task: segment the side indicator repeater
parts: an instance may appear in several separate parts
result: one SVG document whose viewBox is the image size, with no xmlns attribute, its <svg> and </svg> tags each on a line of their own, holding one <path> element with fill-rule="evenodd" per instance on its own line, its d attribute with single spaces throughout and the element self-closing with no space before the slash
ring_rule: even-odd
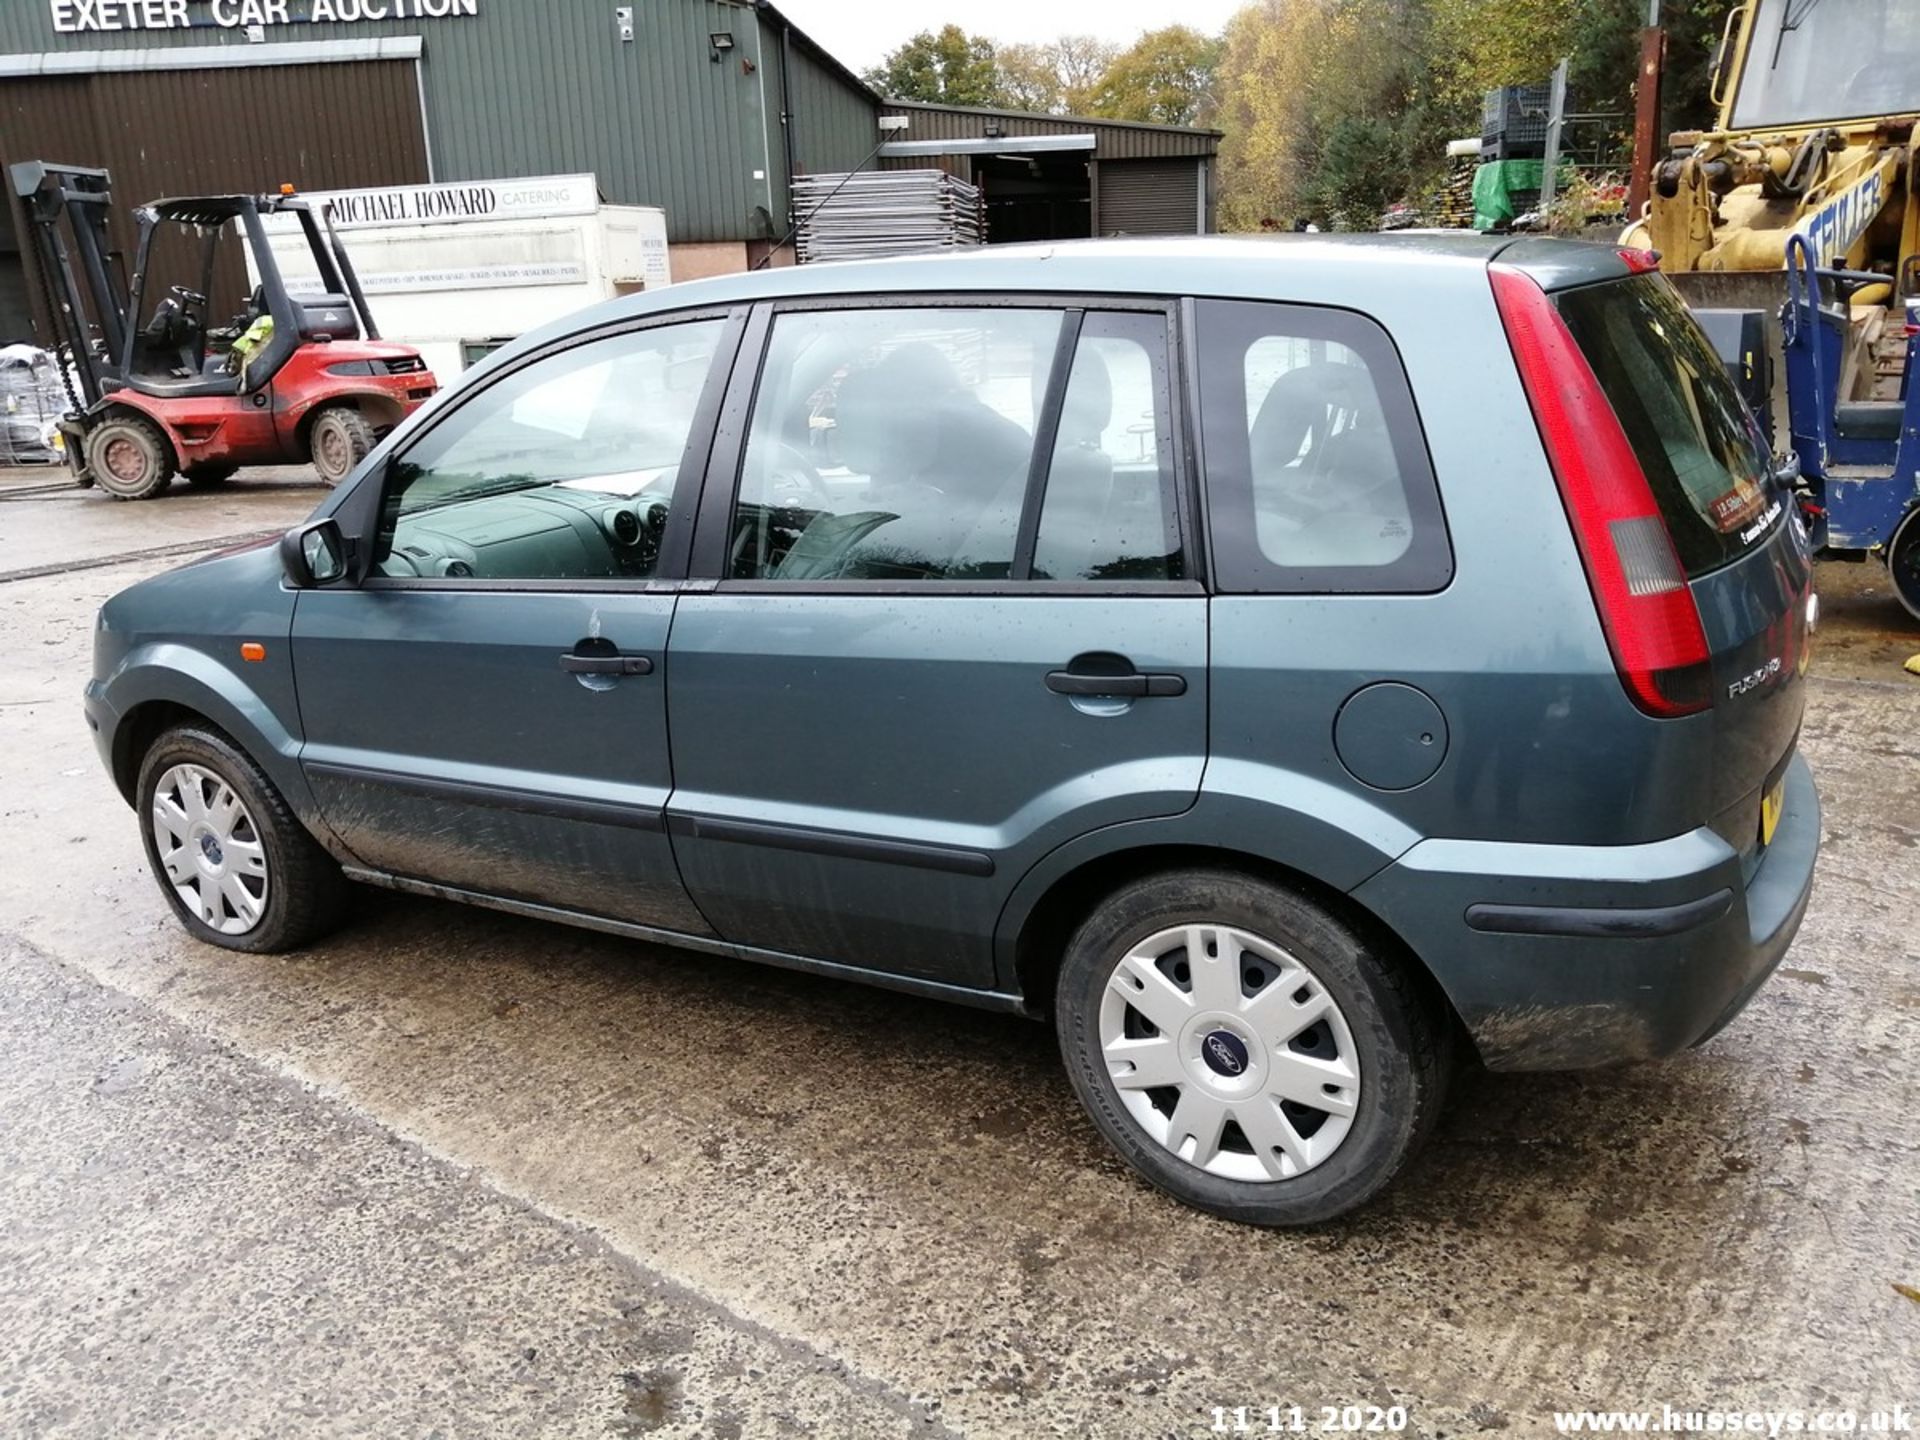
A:
<svg viewBox="0 0 1920 1440">
<path fill-rule="evenodd" d="M 260 663 L 265 661 L 267 656 L 266 647 L 258 642 L 244 642 L 240 647 L 241 658 L 247 663 Z"/>
</svg>

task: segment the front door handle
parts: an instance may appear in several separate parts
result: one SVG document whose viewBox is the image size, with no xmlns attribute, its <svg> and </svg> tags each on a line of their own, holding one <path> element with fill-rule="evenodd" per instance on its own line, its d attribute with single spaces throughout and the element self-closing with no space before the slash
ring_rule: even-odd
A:
<svg viewBox="0 0 1920 1440">
<path fill-rule="evenodd" d="M 1076 656 L 1067 668 L 1048 672 L 1045 681 L 1047 688 L 1055 693 L 1069 696 L 1127 698 L 1183 696 L 1187 689 L 1186 679 L 1179 674 L 1140 672 L 1124 657 L 1103 652 Z"/>
<path fill-rule="evenodd" d="M 579 642 L 572 651 L 560 654 L 559 663 L 562 670 L 573 675 L 618 676 L 642 676 L 652 673 L 653 661 L 645 655 L 622 653 L 609 641 L 590 637 Z"/>
</svg>

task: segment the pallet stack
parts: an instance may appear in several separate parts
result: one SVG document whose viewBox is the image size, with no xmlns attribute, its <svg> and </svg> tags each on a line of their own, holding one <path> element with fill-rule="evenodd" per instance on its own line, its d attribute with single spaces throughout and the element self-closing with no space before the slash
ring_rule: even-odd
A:
<svg viewBox="0 0 1920 1440">
<path fill-rule="evenodd" d="M 1433 193 L 1427 203 L 1428 223 L 1439 227 L 1469 229 L 1473 226 L 1474 211 L 1472 190 L 1474 174 L 1478 166 L 1477 157 L 1451 157 L 1445 180 Z"/>
<path fill-rule="evenodd" d="M 985 217 L 980 190 L 939 169 L 823 174 L 797 177 L 794 183 L 794 207 L 801 218 L 796 240 L 800 263 L 883 257 L 978 245 L 985 240 Z"/>
</svg>

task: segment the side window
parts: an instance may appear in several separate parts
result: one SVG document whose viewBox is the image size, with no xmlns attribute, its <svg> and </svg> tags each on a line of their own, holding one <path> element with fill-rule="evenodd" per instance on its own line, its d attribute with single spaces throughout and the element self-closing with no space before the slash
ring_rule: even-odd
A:
<svg viewBox="0 0 1920 1440">
<path fill-rule="evenodd" d="M 725 322 L 715 319 L 665 325 L 588 341 L 533 363 L 476 393 L 393 460 L 384 494 L 374 573 L 385 576 L 499 579 L 645 578 L 653 574 L 696 410 Z"/>
<path fill-rule="evenodd" d="M 1349 312 L 1290 305 L 1207 301 L 1197 307 L 1203 431 L 1214 550 L 1223 588 L 1233 591 L 1402 593 L 1438 590 L 1451 578 L 1451 553 L 1434 480 L 1403 369 L 1387 334 L 1371 321 Z"/>
<path fill-rule="evenodd" d="M 742 467 L 726 574 L 733 578 L 785 581 L 843 579 L 910 581 L 1007 578 L 1012 569 L 1025 490 L 1033 458 L 1035 424 L 1064 321 L 1064 312 L 1044 309 L 930 307 L 789 312 L 776 316 L 758 383 Z"/>
<path fill-rule="evenodd" d="M 1178 521 L 1165 319 L 1159 315 L 1092 312 L 1084 318 L 1063 402 L 1037 530 L 1032 573 L 1034 579 L 1101 581 L 1173 581 L 1187 576 Z"/>
</svg>

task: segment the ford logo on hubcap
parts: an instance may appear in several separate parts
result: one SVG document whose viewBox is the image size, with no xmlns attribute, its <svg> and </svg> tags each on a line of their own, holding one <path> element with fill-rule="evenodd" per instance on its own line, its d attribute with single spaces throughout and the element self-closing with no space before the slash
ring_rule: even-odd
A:
<svg viewBox="0 0 1920 1440">
<path fill-rule="evenodd" d="M 1231 1079 L 1246 1073 L 1249 1059 L 1247 1046 L 1238 1036 L 1222 1028 L 1208 1034 L 1202 1041 L 1202 1055 L 1208 1067 L 1217 1074 Z"/>
</svg>

